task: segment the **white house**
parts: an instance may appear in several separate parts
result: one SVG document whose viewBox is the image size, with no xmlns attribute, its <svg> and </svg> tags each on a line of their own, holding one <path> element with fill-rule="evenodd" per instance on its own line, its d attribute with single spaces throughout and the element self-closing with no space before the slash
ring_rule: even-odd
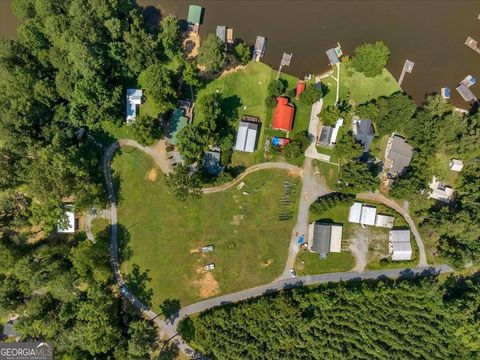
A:
<svg viewBox="0 0 480 360">
<path fill-rule="evenodd" d="M 410 230 L 400 229 L 402 230 L 394 230 L 390 231 L 389 239 L 390 245 L 390 249 L 391 259 L 394 261 L 406 261 L 411 260 L 412 256 L 412 249 L 410 239 Z"/>
<path fill-rule="evenodd" d="M 394 217 L 392 216 L 380 214 L 379 213 L 376 217 L 375 226 L 379 227 L 388 228 L 393 228 L 394 222 Z"/>
<path fill-rule="evenodd" d="M 77 230 L 76 227 L 75 216 L 74 212 L 70 211 L 72 207 L 69 207 L 65 212 L 65 214 L 67 218 L 67 224 L 57 225 L 57 232 L 60 233 L 73 233 Z"/>
<path fill-rule="evenodd" d="M 463 162 L 460 160 L 456 159 L 452 159 L 451 161 L 450 159 L 449 166 L 450 170 L 453 171 L 460 172 L 463 168 Z"/>
<path fill-rule="evenodd" d="M 237 134 L 236 142 L 234 150 L 239 151 L 250 152 L 254 152 L 256 144 L 258 128 L 258 123 L 247 121 L 240 121 L 240 122 Z"/>
<path fill-rule="evenodd" d="M 139 112 L 139 108 L 142 102 L 143 95 L 143 91 L 140 89 L 127 89 L 126 98 L 126 120 L 128 125 L 134 122 Z"/>
<path fill-rule="evenodd" d="M 429 186 L 431 190 L 429 197 L 430 198 L 438 200 L 443 202 L 448 203 L 451 201 L 454 191 L 451 187 L 445 185 L 444 181 L 439 181 L 434 175 Z"/>
</svg>

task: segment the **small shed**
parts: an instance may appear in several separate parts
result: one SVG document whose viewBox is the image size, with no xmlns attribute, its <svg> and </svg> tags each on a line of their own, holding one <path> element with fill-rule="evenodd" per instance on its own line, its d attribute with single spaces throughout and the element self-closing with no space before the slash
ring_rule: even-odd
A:
<svg viewBox="0 0 480 360">
<path fill-rule="evenodd" d="M 412 249 L 410 239 L 410 230 L 406 229 L 399 229 L 390 231 L 389 237 L 391 253 L 391 259 L 394 261 L 406 261 L 411 260 L 412 256 Z"/>
<path fill-rule="evenodd" d="M 126 120 L 128 125 L 134 122 L 139 112 L 139 109 L 142 102 L 143 95 L 143 91 L 140 89 L 127 89 L 126 94 Z"/>
<path fill-rule="evenodd" d="M 375 225 L 376 215 L 376 208 L 371 206 L 362 205 L 362 209 L 360 223 L 363 225 L 371 225 L 371 226 Z"/>
<path fill-rule="evenodd" d="M 449 167 L 451 171 L 453 171 L 460 172 L 463 168 L 463 163 L 461 160 L 457 159 L 451 159 L 449 163 Z"/>
<path fill-rule="evenodd" d="M 327 56 L 331 65 L 333 66 L 339 63 L 340 63 L 339 57 L 337 55 L 337 51 L 336 53 L 335 48 L 332 48 L 328 50 L 327 49 L 326 54 Z"/>
<path fill-rule="evenodd" d="M 18 340 L 21 336 L 19 332 L 15 330 L 15 325 L 16 319 L 10 319 L 4 324 L 3 325 L 3 331 L 0 337 L 0 338 L 7 339 L 14 339 Z"/>
<path fill-rule="evenodd" d="M 358 202 L 354 202 L 354 204 L 350 207 L 349 211 L 348 220 L 350 223 L 360 223 L 362 208 L 362 203 Z"/>
<path fill-rule="evenodd" d="M 375 226 L 379 227 L 388 228 L 393 228 L 394 224 L 394 217 L 389 215 L 378 214 L 376 217 Z"/>
<path fill-rule="evenodd" d="M 300 80 L 297 84 L 296 89 L 296 93 L 295 97 L 297 100 L 299 99 L 301 95 L 304 91 L 306 87 L 306 86 L 305 82 L 301 81 Z"/>
<path fill-rule="evenodd" d="M 203 10 L 201 6 L 195 5 L 191 5 L 190 4 L 187 18 L 187 22 L 192 25 L 197 25 L 197 26 L 201 24 L 202 10 Z"/>
<path fill-rule="evenodd" d="M 75 215 L 73 211 L 71 206 L 68 206 L 65 212 L 65 215 L 67 219 L 65 223 L 63 223 L 63 221 L 57 225 L 57 232 L 60 233 L 74 233 L 77 229 Z"/>
<path fill-rule="evenodd" d="M 334 146 L 336 143 L 336 138 L 337 138 L 340 127 L 343 125 L 344 120 L 343 118 L 339 118 L 333 127 L 332 132 L 329 143 L 330 146 Z"/>
<path fill-rule="evenodd" d="M 227 29 L 226 26 L 217 26 L 216 30 L 216 34 L 217 38 L 223 42 L 223 43 L 227 43 L 226 42 Z"/>
</svg>

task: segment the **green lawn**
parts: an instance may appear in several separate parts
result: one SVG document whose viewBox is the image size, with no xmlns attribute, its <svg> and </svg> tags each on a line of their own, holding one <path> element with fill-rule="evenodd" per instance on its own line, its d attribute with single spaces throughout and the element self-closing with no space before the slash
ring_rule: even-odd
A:
<svg viewBox="0 0 480 360">
<path fill-rule="evenodd" d="M 118 213 L 119 223 L 127 234 L 127 250 L 123 253 L 132 255 L 122 265 L 123 274 L 131 272 L 134 264 L 139 265 L 141 271 L 147 271 L 151 280 L 147 283 L 153 290 L 153 306 L 156 311 L 165 299 L 180 299 L 182 307 L 206 297 L 228 293 L 270 282 L 282 272 L 287 256 L 290 237 L 296 219 L 297 199 L 292 195 L 293 205 L 282 207 L 279 200 L 284 194 L 284 181 L 289 180 L 297 184 L 297 195 L 300 191 L 300 179 L 290 177 L 286 171 L 276 170 L 255 172 L 245 179 L 246 185 L 241 191 L 235 188 L 216 194 L 206 195 L 199 199 L 182 202 L 175 199 L 169 194 L 163 182 L 163 176 L 159 171 L 156 181 L 149 181 L 146 176 L 154 167 L 152 160 L 140 151 L 122 147 L 122 153 L 117 155 L 112 164 L 115 178 L 119 184 L 119 200 Z M 203 255 L 196 249 L 211 244 L 215 246 L 215 252 Z M 278 214 L 284 210 L 292 211 L 292 219 L 285 221 L 278 220 Z M 209 263 L 215 263 L 216 269 L 211 272 L 201 271 L 202 267 Z"/>
<path fill-rule="evenodd" d="M 338 177 L 338 173 L 339 169 L 338 165 L 324 162 L 322 161 L 317 161 L 316 164 L 320 173 L 321 178 L 325 185 L 327 185 L 330 189 L 334 190 L 336 188 Z"/>
<path fill-rule="evenodd" d="M 267 65 L 260 62 L 251 62 L 243 69 L 229 73 L 210 82 L 205 88 L 200 90 L 197 94 L 197 99 L 209 93 L 218 92 L 225 101 L 223 109 L 227 116 L 234 116 L 236 121 L 234 125 L 236 132 L 241 116 L 246 114 L 260 117 L 261 126 L 257 149 L 254 153 L 250 153 L 234 152 L 232 159 L 232 164 L 248 166 L 265 161 L 264 154 L 264 147 L 266 135 L 273 136 L 286 136 L 285 132 L 272 130 L 271 125 L 273 113 L 273 109 L 269 108 L 265 105 L 265 99 L 267 96 L 267 88 L 268 84 L 276 75 L 276 71 Z M 311 107 L 303 105 L 296 101 L 292 95 L 298 81 L 297 77 L 282 73 L 280 78 L 287 81 L 288 85 L 286 93 L 296 108 L 294 124 L 294 128 L 290 134 L 292 137 L 295 133 L 308 129 Z M 203 121 L 203 114 L 197 109 L 195 115 L 195 122 L 199 122 Z"/>
<path fill-rule="evenodd" d="M 349 62 L 342 62 L 340 68 L 340 94 L 339 98 L 342 99 L 347 97 L 357 105 L 382 96 L 387 96 L 397 91 L 401 91 L 401 89 L 394 78 L 387 69 L 383 69 L 382 74 L 372 78 L 365 77 L 363 74 L 356 71 L 351 67 Z M 335 103 L 336 89 L 336 81 L 330 76 L 322 81 L 328 86 L 329 90 L 324 99 L 324 106 L 325 106 Z M 336 67 L 333 76 L 336 77 L 337 75 Z"/>
<path fill-rule="evenodd" d="M 328 273 L 350 271 L 355 265 L 355 258 L 350 251 L 344 250 L 340 253 L 329 253 L 326 259 L 320 259 L 319 254 L 311 252 L 307 250 L 302 250 L 297 257 L 295 267 L 297 275 L 310 275 Z"/>
</svg>

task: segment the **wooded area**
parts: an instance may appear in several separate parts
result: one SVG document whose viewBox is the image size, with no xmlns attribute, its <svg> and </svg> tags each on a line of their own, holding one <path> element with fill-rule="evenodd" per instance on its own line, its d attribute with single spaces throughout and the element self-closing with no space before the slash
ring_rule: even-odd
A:
<svg viewBox="0 0 480 360">
<path fill-rule="evenodd" d="M 451 278 L 443 284 L 433 277 L 419 278 L 412 280 L 353 282 L 325 285 L 307 288 L 299 288 L 265 296 L 241 303 L 210 310 L 195 317 L 184 320 L 180 327 L 183 336 L 194 343 L 202 352 L 215 359 L 405 359 L 420 358 L 424 359 L 477 358 L 480 353 L 479 322 L 476 315 L 480 309 L 480 276 L 468 278 Z"/>
</svg>

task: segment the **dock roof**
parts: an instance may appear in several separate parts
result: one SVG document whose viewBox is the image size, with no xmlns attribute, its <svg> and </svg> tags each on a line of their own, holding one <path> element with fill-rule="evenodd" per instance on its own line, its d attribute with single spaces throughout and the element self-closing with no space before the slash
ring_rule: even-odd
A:
<svg viewBox="0 0 480 360">
<path fill-rule="evenodd" d="M 221 41 L 225 43 L 226 41 L 226 30 L 227 32 L 226 26 L 217 26 L 216 31 L 216 35 Z"/>
<path fill-rule="evenodd" d="M 202 7 L 197 5 L 190 5 L 189 8 L 187 19 L 187 21 L 188 23 L 193 24 L 200 25 L 201 21 L 202 9 Z"/>
<path fill-rule="evenodd" d="M 340 63 L 340 61 L 334 48 L 332 48 L 326 51 L 327 58 L 328 56 L 329 61 L 332 66 L 338 64 L 336 63 Z"/>
<path fill-rule="evenodd" d="M 456 89 L 465 101 L 469 102 L 473 100 L 476 100 L 476 98 L 472 91 L 464 84 L 462 82 Z"/>
</svg>

